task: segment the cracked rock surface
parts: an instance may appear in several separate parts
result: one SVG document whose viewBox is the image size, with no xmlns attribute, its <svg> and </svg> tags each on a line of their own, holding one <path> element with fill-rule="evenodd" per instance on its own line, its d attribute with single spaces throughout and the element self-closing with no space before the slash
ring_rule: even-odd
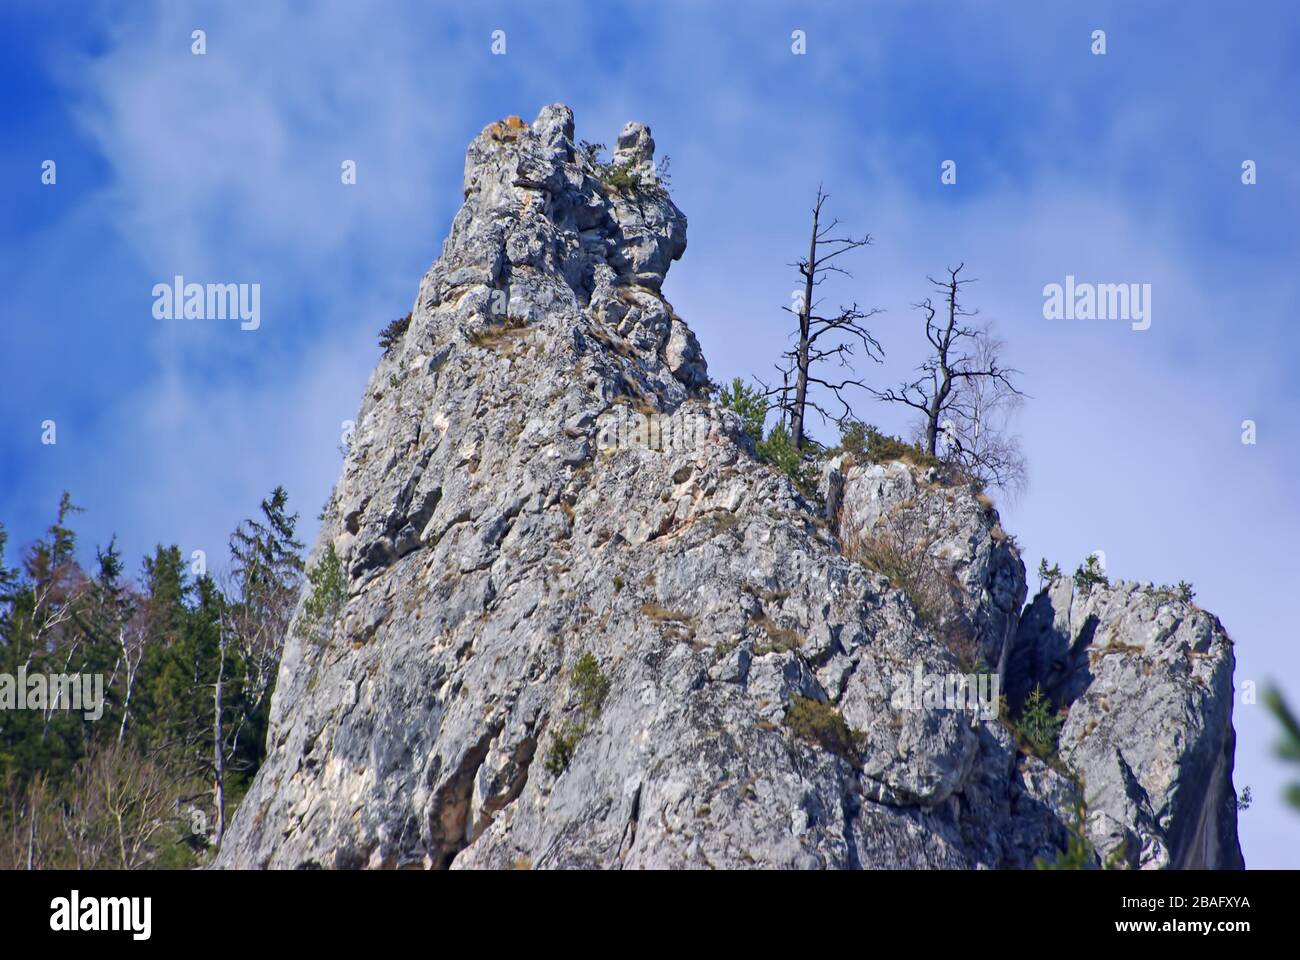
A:
<svg viewBox="0 0 1300 960">
<path fill-rule="evenodd" d="M 1060 757 L 1083 782 L 1089 811 L 1087 834 L 1100 853 L 1136 867 L 1237 868 L 1244 866 L 1236 834 L 1236 794 L 1231 782 L 1235 737 L 1231 722 L 1234 660 L 1230 638 L 1217 618 L 1175 595 L 1127 581 L 1081 588 L 1067 577 L 1049 583 L 1024 612 L 1009 662 L 1008 693 L 1014 705 L 1036 687 L 1069 712 L 1060 735 Z"/>
<path fill-rule="evenodd" d="M 304 629 L 302 605 L 286 645 L 272 708 L 268 757 L 232 822 L 216 863 L 228 867 L 422 868 L 1023 867 L 1064 847 L 1080 770 L 1095 801 L 1088 828 L 1101 853 L 1131 839 L 1131 866 L 1239 866 L 1231 781 L 1231 647 L 1216 620 L 1198 610 L 1156 606 L 1136 587 L 1071 599 L 1059 583 L 1037 598 L 1016 632 L 1025 588 L 1021 559 L 972 490 L 932 485 L 905 463 L 854 467 L 838 475 L 833 514 L 757 459 L 735 416 L 711 402 L 706 364 L 693 333 L 661 293 L 666 272 L 686 249 L 686 218 L 654 180 L 654 141 L 644 125 L 626 125 L 613 160 L 640 177 L 639 188 L 607 187 L 575 149 L 572 112 L 552 104 L 530 126 L 513 118 L 488 126 L 467 150 L 464 201 L 438 259 L 421 282 L 408 329 L 375 368 L 310 563 L 332 546 L 347 572 L 347 600 L 333 621 Z M 1071 706 L 1057 763 L 1024 754 L 1006 724 L 958 709 L 896 709 L 890 702 L 899 675 L 961 673 L 965 667 L 886 577 L 844 554 L 840 537 L 902 503 L 951 524 L 935 549 L 954 574 L 985 661 L 1016 691 L 1039 679 Z M 852 736 L 838 747 L 794 733 L 788 714 L 803 708 L 843 721 Z M 596 710 L 586 705 L 573 668 L 588 653 L 609 685 Z M 1144 651 L 1132 661 L 1101 652 L 1109 631 Z M 1078 633 L 1094 614 L 1099 625 L 1081 647 Z"/>
</svg>

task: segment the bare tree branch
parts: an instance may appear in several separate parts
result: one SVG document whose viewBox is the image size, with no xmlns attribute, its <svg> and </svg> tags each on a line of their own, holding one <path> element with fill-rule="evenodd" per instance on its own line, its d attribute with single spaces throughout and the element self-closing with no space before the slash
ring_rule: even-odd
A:
<svg viewBox="0 0 1300 960">
<path fill-rule="evenodd" d="M 856 302 L 829 315 L 817 312 L 820 302 L 813 299 L 813 290 L 833 274 L 848 277 L 853 276 L 835 261 L 845 254 L 870 245 L 873 241 L 869 234 L 859 237 L 839 233 L 839 219 L 823 220 L 823 210 L 828 196 L 819 184 L 812 211 L 812 223 L 808 253 L 794 264 L 803 282 L 802 296 L 794 306 L 782 307 L 798 319 L 797 342 L 782 356 L 788 366 L 777 365 L 783 381 L 779 387 L 762 384 L 765 395 L 781 413 L 783 424 L 787 422 L 796 447 L 801 450 L 807 445 L 806 418 L 810 409 L 825 419 L 841 420 L 852 415 L 851 407 L 843 393 L 848 387 L 867 388 L 859 378 L 849 377 L 836 381 L 814 375 L 813 370 L 826 362 L 836 363 L 852 372 L 856 346 L 866 358 L 880 362 L 884 352 L 882 346 L 865 325 L 865 321 L 879 313 L 877 309 L 861 310 Z M 809 396 L 810 385 L 830 395 L 843 412 L 831 416 L 822 404 Z M 826 346 L 816 346 L 822 337 L 828 337 Z"/>
<path fill-rule="evenodd" d="M 964 264 L 948 269 L 947 280 L 928 278 L 942 297 L 942 313 L 930 297 L 915 305 L 924 316 L 925 336 L 933 351 L 918 368 L 919 376 L 890 389 L 870 391 L 881 401 L 904 405 L 919 412 L 923 418 L 920 441 L 927 453 L 936 457 L 941 436 L 945 442 L 944 459 L 958 467 L 962 473 L 978 483 L 1014 490 L 1023 486 L 1026 468 L 1016 439 L 1007 433 L 1006 417 L 1024 396 L 1013 379 L 1020 371 L 1001 365 L 1002 342 L 992 337 L 988 327 L 973 327 L 962 321 L 978 314 L 961 306 L 961 289 L 974 280 L 961 277 Z"/>
</svg>

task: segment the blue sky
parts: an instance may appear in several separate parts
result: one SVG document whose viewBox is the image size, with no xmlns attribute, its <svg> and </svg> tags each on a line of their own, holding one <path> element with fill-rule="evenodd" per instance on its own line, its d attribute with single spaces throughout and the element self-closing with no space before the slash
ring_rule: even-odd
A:
<svg viewBox="0 0 1300 960">
<path fill-rule="evenodd" d="M 338 472 L 340 423 L 354 415 L 383 324 L 407 311 L 459 205 L 464 147 L 486 123 L 560 100 L 575 108 L 579 137 L 611 143 L 625 120 L 644 120 L 672 162 L 674 198 L 690 219 L 689 248 L 664 290 L 701 339 L 714 379 L 767 374 L 780 350 L 812 193 L 824 181 L 834 216 L 876 238 L 830 295 L 885 310 L 874 325 L 888 362 L 861 370 L 879 384 L 901 379 L 920 358 L 914 302 L 929 292 L 925 277 L 961 260 L 978 279 L 968 297 L 1002 337 L 1031 397 L 1018 424 L 1031 469 L 1029 492 L 1001 509 L 1033 569 L 1043 554 L 1071 569 L 1091 550 L 1104 549 L 1112 577 L 1192 584 L 1236 640 L 1238 684 L 1276 682 L 1300 702 L 1294 544 L 1299 542 L 1300 394 L 1295 385 L 1293 319 L 1300 311 L 1300 138 L 1293 97 L 1300 85 L 1300 14 L 1290 2 L 922 2 L 747 4 L 606 1 L 602 4 L 269 3 L 6 4 L 0 19 L 0 378 L 0 517 L 20 543 L 40 533 L 65 487 L 88 511 L 79 521 L 88 548 L 116 533 L 131 557 L 162 541 L 221 556 L 228 532 L 275 483 L 285 484 L 309 534 Z M 1240 827 L 1248 865 L 1300 867 L 1300 815 L 1283 808 L 1271 717 L 1238 695 L 1236 783 L 1256 796 Z M 197 280 L 261 283 L 262 328 L 243 333 L 235 322 L 154 320 L 151 288 L 178 273 Z M 1065 278 L 1152 284 L 1152 325 L 1043 319 L 1042 287 Z M 898 433 L 910 428 L 906 416 L 861 399 L 860 415 Z M 358 184 L 340 185 L 340 162 L 356 160 Z M 41 421 L 57 422 L 57 445 L 41 445 Z M 957 185 L 940 184 L 940 163 L 957 162 Z M 1106 56 L 1089 52 L 1094 29 L 1107 31 Z M 1240 183 L 1244 159 L 1257 161 L 1258 184 Z M 207 54 L 190 53 L 192 30 L 206 30 Z M 44 160 L 57 161 L 57 185 L 40 184 Z M 1257 422 L 1258 443 L 1241 444 L 1242 420 Z M 506 31 L 506 55 L 491 54 L 491 32 Z M 806 31 L 807 54 L 790 52 L 794 29 Z"/>
</svg>

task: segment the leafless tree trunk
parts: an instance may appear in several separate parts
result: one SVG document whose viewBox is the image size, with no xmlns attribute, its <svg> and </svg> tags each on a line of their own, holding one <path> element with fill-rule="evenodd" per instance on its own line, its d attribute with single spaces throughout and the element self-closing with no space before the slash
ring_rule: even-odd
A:
<svg viewBox="0 0 1300 960">
<path fill-rule="evenodd" d="M 31 872 L 34 868 L 34 860 L 37 816 L 32 804 L 28 804 L 29 823 L 27 853 L 26 869 Z"/>
<path fill-rule="evenodd" d="M 128 641 L 128 626 L 120 626 L 118 639 L 124 673 L 123 709 L 117 742 L 122 744 L 131 710 L 133 691 L 139 668 L 144 656 L 147 638 L 142 631 L 135 631 L 135 643 Z"/>
<path fill-rule="evenodd" d="M 879 362 L 884 349 L 861 323 L 880 311 L 874 309 L 863 312 L 856 303 L 825 316 L 815 313 L 820 303 L 814 300 L 814 291 L 831 273 L 852 276 L 833 261 L 844 253 L 871 244 L 872 237 L 834 236 L 840 221 L 822 222 L 822 210 L 828 197 L 819 185 L 812 213 L 812 223 L 807 256 L 795 263 L 802 280 L 802 296 L 795 306 L 782 308 L 798 317 L 798 336 L 795 345 L 783 355 L 787 365 L 776 367 L 784 378 L 781 387 L 764 387 L 764 397 L 775 397 L 783 419 L 787 418 L 796 448 L 803 449 L 806 441 L 806 416 L 809 408 L 827 418 L 827 411 L 810 394 L 810 385 L 825 389 L 844 410 L 830 418 L 838 422 L 851 415 L 851 409 L 841 392 L 850 386 L 866 387 L 856 376 L 850 361 L 855 343 L 861 346 L 867 356 Z M 817 374 L 822 363 L 834 359 L 850 373 L 841 380 L 827 379 Z M 838 334 L 831 346 L 818 345 L 821 338 L 831 333 Z M 794 378 L 793 395 L 791 400 L 790 376 Z"/>
<path fill-rule="evenodd" d="M 224 778 L 225 768 L 223 718 L 223 688 L 226 657 L 226 642 L 223 634 L 220 644 L 220 655 L 218 676 L 214 688 L 214 783 L 215 829 L 214 842 L 219 847 L 223 839 L 225 826 L 224 799 Z"/>
</svg>

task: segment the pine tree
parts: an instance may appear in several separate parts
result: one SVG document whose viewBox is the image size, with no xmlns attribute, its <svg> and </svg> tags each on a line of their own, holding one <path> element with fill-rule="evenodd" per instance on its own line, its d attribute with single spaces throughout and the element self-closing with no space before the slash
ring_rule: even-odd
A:
<svg viewBox="0 0 1300 960">
<path fill-rule="evenodd" d="M 1274 715 L 1282 729 L 1282 736 L 1275 746 L 1275 751 L 1278 757 L 1293 765 L 1300 764 L 1300 721 L 1286 703 L 1279 690 L 1270 687 L 1265 694 L 1265 705 Z M 1300 810 L 1300 779 L 1287 785 L 1284 795 L 1287 803 Z"/>
<path fill-rule="evenodd" d="M 228 765 L 241 787 L 250 780 L 263 759 L 270 700 L 287 630 L 303 578 L 302 544 L 294 538 L 298 515 L 287 512 L 287 492 L 279 485 L 261 503 L 262 520 L 246 519 L 231 535 L 232 580 L 220 616 L 216 674 L 212 681 L 213 775 L 216 839 L 219 846 L 224 831 Z"/>
<path fill-rule="evenodd" d="M 224 623 L 224 639 L 235 646 L 234 654 L 241 663 L 243 688 L 251 712 L 264 712 L 268 708 L 281 653 L 304 573 L 303 545 L 294 538 L 298 515 L 287 513 L 287 493 L 278 485 L 269 497 L 261 502 L 262 520 L 244 520 L 232 535 L 230 544 L 233 582 L 227 592 L 228 606 Z"/>
<path fill-rule="evenodd" d="M 5 635 L 0 657 L 0 672 L 17 677 L 20 672 L 55 674 L 75 671 L 85 659 L 86 644 L 77 619 L 86 602 L 90 580 L 75 562 L 76 534 L 69 524 L 72 515 L 80 511 L 65 491 L 61 497 L 55 522 L 47 528 L 46 536 L 32 545 L 23 557 L 21 572 L 5 570 Z M 38 772 L 55 783 L 66 777 L 84 749 L 85 723 L 81 714 L 49 708 L 42 710 L 7 710 L 0 713 L 0 782 L 9 781 L 11 789 L 24 790 Z"/>
</svg>

